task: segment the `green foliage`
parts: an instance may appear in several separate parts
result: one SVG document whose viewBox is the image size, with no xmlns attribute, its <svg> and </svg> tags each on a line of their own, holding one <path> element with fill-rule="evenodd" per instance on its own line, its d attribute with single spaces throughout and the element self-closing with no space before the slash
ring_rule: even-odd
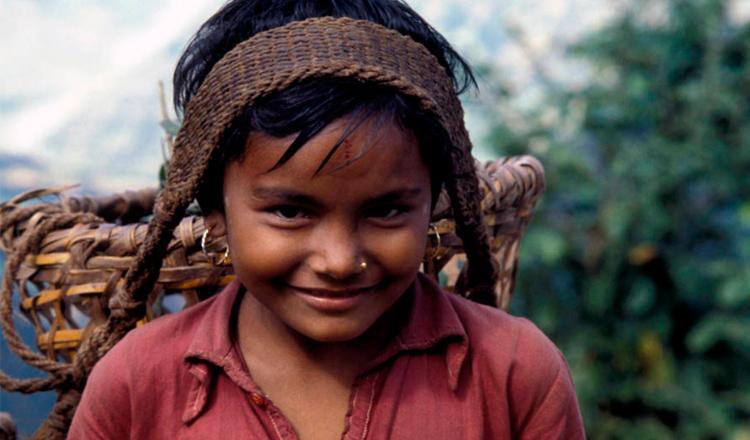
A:
<svg viewBox="0 0 750 440">
<path fill-rule="evenodd" d="M 549 187 L 522 245 L 520 276 L 513 306 L 515 314 L 530 316 L 564 350 L 571 367 L 590 438 L 750 439 L 750 232 L 750 25 L 733 24 L 727 16 L 725 0 L 670 0 L 664 22 L 641 16 L 639 3 L 598 33 L 591 35 L 572 48 L 572 54 L 588 60 L 594 70 L 591 83 L 574 92 L 552 84 L 544 104 L 524 115 L 527 126 L 521 130 L 499 123 L 490 139 L 505 155 L 531 153 L 540 158 L 546 166 Z"/>
<path fill-rule="evenodd" d="M 173 137 L 176 137 L 180 127 L 179 123 L 171 119 L 163 119 L 160 123 L 160 125 L 165 132 L 167 134 Z"/>
</svg>

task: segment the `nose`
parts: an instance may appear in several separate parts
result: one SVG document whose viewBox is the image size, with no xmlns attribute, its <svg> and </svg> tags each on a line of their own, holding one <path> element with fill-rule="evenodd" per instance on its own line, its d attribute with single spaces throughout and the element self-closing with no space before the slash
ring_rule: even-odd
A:
<svg viewBox="0 0 750 440">
<path fill-rule="evenodd" d="M 311 244 L 312 248 L 308 260 L 309 267 L 317 274 L 322 277 L 338 280 L 344 280 L 352 278 L 362 273 L 363 254 L 360 237 L 356 226 L 345 224 L 334 223 L 320 226 L 320 230 Z"/>
</svg>

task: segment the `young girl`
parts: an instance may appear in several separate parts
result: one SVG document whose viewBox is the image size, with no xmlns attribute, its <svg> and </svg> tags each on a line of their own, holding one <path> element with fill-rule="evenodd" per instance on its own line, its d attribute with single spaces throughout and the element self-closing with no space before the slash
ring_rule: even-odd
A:
<svg viewBox="0 0 750 440">
<path fill-rule="evenodd" d="M 232 0 L 201 27 L 180 59 L 175 74 L 175 105 L 184 115 L 164 192 L 160 195 L 147 239 L 111 308 L 138 307 L 151 289 L 169 238 L 191 200 L 198 199 L 211 237 L 225 236 L 237 280 L 216 296 L 178 314 L 166 316 L 131 332 L 94 367 L 74 418 L 69 439 L 230 439 L 234 438 L 327 439 L 405 439 L 584 438 L 572 381 L 561 353 L 532 323 L 444 291 L 418 272 L 424 254 L 431 210 L 442 186 L 447 188 L 469 263 L 466 297 L 490 304 L 497 275 L 480 217 L 477 184 L 458 94 L 474 81 L 468 66 L 436 31 L 399 0 Z"/>
</svg>

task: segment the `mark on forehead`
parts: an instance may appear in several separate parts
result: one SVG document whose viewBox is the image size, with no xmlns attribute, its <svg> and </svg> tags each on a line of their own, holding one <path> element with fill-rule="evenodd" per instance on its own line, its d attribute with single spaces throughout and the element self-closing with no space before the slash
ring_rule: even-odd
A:
<svg viewBox="0 0 750 440">
<path fill-rule="evenodd" d="M 348 163 L 351 161 L 352 157 L 352 147 L 351 143 L 348 139 L 344 139 L 341 145 L 343 150 L 344 156 L 344 163 Z"/>
</svg>

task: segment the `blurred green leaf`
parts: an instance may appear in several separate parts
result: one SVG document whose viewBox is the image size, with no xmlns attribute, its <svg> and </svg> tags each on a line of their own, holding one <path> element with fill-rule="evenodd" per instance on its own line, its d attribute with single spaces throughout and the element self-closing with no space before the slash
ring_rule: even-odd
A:
<svg viewBox="0 0 750 440">
<path fill-rule="evenodd" d="M 689 334 L 687 340 L 688 347 L 695 352 L 704 352 L 715 345 L 720 341 L 724 341 L 744 348 L 750 350 L 750 317 L 742 319 L 731 315 L 712 313 L 701 321 Z"/>
<path fill-rule="evenodd" d="M 732 277 L 727 279 L 720 284 L 718 295 L 718 301 L 720 306 L 724 308 L 732 308 L 737 307 L 743 304 L 750 304 L 750 275 L 741 272 Z"/>
<path fill-rule="evenodd" d="M 524 256 L 528 256 L 541 259 L 546 264 L 555 264 L 565 255 L 566 249 L 566 242 L 559 232 L 550 228 L 537 228 L 529 231 L 525 238 L 523 246 L 524 251 Z"/>
<path fill-rule="evenodd" d="M 168 170 L 168 163 L 165 162 L 165 163 L 160 166 L 159 173 L 159 188 L 163 188 L 166 183 Z"/>
<path fill-rule="evenodd" d="M 624 302 L 624 311 L 630 315 L 640 316 L 649 310 L 654 305 L 656 297 L 655 287 L 653 283 L 650 279 L 643 277 L 636 278 L 632 287 Z"/>
<path fill-rule="evenodd" d="M 165 132 L 173 137 L 176 137 L 179 131 L 180 125 L 176 122 L 170 119 L 160 120 L 160 125 Z"/>
</svg>

